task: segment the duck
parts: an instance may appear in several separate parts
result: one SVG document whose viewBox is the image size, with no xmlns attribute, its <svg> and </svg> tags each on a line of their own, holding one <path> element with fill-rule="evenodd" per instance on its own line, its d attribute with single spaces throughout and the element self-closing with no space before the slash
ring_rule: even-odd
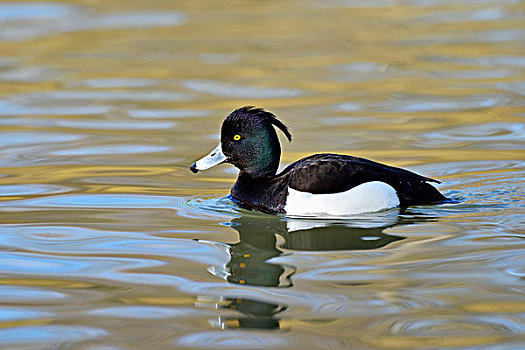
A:
<svg viewBox="0 0 525 350">
<path fill-rule="evenodd" d="M 403 210 L 410 206 L 433 204 L 448 201 L 446 197 L 430 183 L 440 183 L 440 181 L 419 175 L 411 171 L 366 159 L 343 154 L 323 153 L 311 155 L 294 162 L 278 173 L 281 154 L 281 146 L 277 135 L 276 128 L 283 132 L 290 143 L 293 137 L 287 127 L 274 114 L 263 109 L 252 106 L 244 106 L 233 111 L 224 120 L 221 127 L 220 142 L 211 152 L 191 165 L 190 170 L 195 173 L 226 162 L 239 169 L 238 177 L 231 190 L 231 199 L 243 208 L 275 214 L 283 214 L 287 216 L 341 216 L 377 212 L 396 208 Z"/>
</svg>

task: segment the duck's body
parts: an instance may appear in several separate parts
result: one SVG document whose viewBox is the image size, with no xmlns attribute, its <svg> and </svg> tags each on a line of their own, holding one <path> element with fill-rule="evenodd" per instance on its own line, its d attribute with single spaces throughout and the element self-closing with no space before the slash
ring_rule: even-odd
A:
<svg viewBox="0 0 525 350">
<path fill-rule="evenodd" d="M 247 174 L 241 172 L 231 191 L 232 197 L 245 206 L 254 208 L 264 211 L 297 215 L 313 215 L 317 212 L 327 214 L 342 215 L 345 208 L 355 208 L 354 213 L 370 212 L 399 206 L 404 208 L 414 205 L 426 204 L 440 201 L 447 199 L 426 181 L 439 183 L 439 181 L 421 176 L 406 170 L 389 166 L 361 158 L 337 154 L 315 154 L 299 160 L 289 166 L 276 176 L 256 180 Z M 315 210 L 316 203 L 323 202 L 327 209 Z M 334 202 L 333 208 L 328 204 L 331 198 Z M 391 197 L 392 188 L 396 196 L 395 200 Z M 309 201 L 312 209 L 308 209 Z"/>
<path fill-rule="evenodd" d="M 286 127 L 270 113 L 250 107 L 243 107 L 232 112 L 224 121 L 221 132 L 221 144 L 206 157 L 193 164 L 191 170 L 196 172 L 224 162 L 230 162 L 241 170 L 231 192 L 232 196 L 241 206 L 273 213 L 284 213 L 290 215 L 346 215 L 377 211 L 397 207 L 435 203 L 447 199 L 438 190 L 427 182 L 440 182 L 406 170 L 386 165 L 362 158 L 336 154 L 317 154 L 301 159 L 290 165 L 280 173 L 276 174 L 280 156 L 280 145 L 272 124 L 281 129 L 291 141 L 291 136 Z"/>
</svg>

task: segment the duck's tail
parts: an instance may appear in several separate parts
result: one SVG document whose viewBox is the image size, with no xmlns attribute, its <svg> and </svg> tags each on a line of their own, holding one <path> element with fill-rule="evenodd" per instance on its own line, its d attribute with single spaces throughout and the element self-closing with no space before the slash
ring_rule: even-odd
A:
<svg viewBox="0 0 525 350">
<path fill-rule="evenodd" d="M 410 206 L 418 205 L 433 204 L 447 201 L 450 200 L 441 193 L 433 186 L 425 181 L 414 183 L 403 183 L 398 185 L 400 186 L 395 186 L 396 191 L 397 190 L 400 201 L 400 206 L 403 208 Z M 436 179 L 432 181 L 439 183 Z"/>
</svg>

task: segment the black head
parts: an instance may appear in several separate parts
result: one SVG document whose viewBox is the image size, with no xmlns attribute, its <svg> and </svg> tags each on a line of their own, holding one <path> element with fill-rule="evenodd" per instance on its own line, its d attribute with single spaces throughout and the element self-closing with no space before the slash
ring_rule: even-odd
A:
<svg viewBox="0 0 525 350">
<path fill-rule="evenodd" d="M 230 163 L 253 177 L 268 176 L 275 175 L 279 165 L 281 150 L 279 141 L 277 135 L 273 126 L 277 127 L 285 134 L 289 141 L 291 141 L 291 135 L 286 126 L 275 117 L 275 115 L 260 108 L 255 108 L 251 106 L 245 106 L 234 111 L 224 120 L 221 130 L 221 137 L 222 151 L 228 158 Z"/>
<path fill-rule="evenodd" d="M 206 157 L 194 163 L 190 169 L 193 171 L 203 170 L 221 162 L 227 162 L 232 164 L 238 168 L 243 172 L 255 178 L 275 175 L 279 165 L 281 151 L 279 141 L 274 126 L 278 128 L 285 134 L 289 141 L 291 141 L 291 135 L 286 126 L 275 117 L 275 115 L 260 108 L 255 108 L 251 106 L 246 106 L 235 110 L 224 120 L 221 129 L 221 141 L 217 149 L 213 151 Z M 211 158 L 223 159 L 214 163 L 209 159 Z M 222 151 L 221 158 L 218 158 L 218 149 Z"/>
</svg>

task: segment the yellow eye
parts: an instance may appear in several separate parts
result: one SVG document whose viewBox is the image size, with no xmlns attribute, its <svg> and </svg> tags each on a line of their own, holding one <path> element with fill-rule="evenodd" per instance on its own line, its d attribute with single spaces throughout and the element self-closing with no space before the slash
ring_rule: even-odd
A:
<svg viewBox="0 0 525 350">
<path fill-rule="evenodd" d="M 236 141 L 237 141 L 241 139 L 241 136 L 238 134 L 237 134 L 232 138 Z"/>
</svg>

